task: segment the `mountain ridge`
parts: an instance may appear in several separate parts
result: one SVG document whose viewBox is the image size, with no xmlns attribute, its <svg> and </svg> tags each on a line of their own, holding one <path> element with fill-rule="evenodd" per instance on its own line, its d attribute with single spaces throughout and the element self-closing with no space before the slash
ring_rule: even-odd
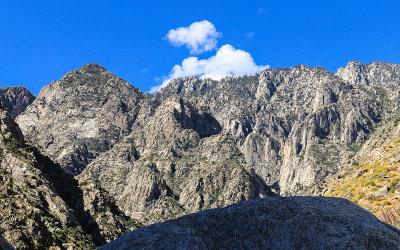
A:
<svg viewBox="0 0 400 250">
<path fill-rule="evenodd" d="M 298 65 L 293 68 L 268 69 L 253 76 L 227 77 L 218 81 L 188 77 L 175 79 L 153 96 L 143 93 L 132 85 L 109 72 L 99 64 L 87 64 L 44 87 L 34 101 L 16 119 L 26 140 L 44 154 L 48 166 L 55 164 L 66 171 L 71 184 L 83 193 L 81 205 L 65 191 L 60 191 L 63 200 L 75 211 L 77 220 L 81 222 L 83 232 L 97 239 L 95 246 L 114 239 L 131 226 L 148 225 L 209 209 L 224 207 L 238 202 L 266 197 L 301 195 L 320 195 L 343 170 L 354 162 L 360 149 L 384 126 L 400 116 L 400 83 L 399 65 L 384 63 L 363 64 L 353 61 L 336 73 L 330 72 L 323 68 Z M 380 218 L 397 226 L 396 212 L 387 210 Z M 57 170 L 54 178 L 59 181 L 55 188 L 64 189 L 63 174 Z M 84 226 L 93 219 L 99 226 Z"/>
<path fill-rule="evenodd" d="M 92 248 L 106 243 L 118 237 L 124 232 L 138 227 L 139 223 L 126 216 L 115 206 L 114 201 L 105 191 L 89 182 L 79 182 L 66 172 L 38 149 L 25 141 L 21 131 L 13 119 L 0 105 L 0 126 L 1 130 L 0 147 L 0 235 L 15 247 L 25 249 L 58 247 L 63 248 L 75 247 L 82 248 Z"/>
</svg>

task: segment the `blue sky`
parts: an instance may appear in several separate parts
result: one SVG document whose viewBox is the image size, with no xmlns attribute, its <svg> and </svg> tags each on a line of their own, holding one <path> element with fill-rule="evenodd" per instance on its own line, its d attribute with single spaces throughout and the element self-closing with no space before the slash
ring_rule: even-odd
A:
<svg viewBox="0 0 400 250">
<path fill-rule="evenodd" d="M 85 63 L 96 62 L 144 91 L 149 91 L 152 86 L 160 85 L 163 79 L 168 78 L 174 65 L 180 65 L 184 59 L 193 56 L 198 57 L 198 63 L 213 56 L 225 45 L 230 45 L 233 51 L 240 49 L 248 54 L 257 66 L 269 65 L 273 68 L 284 67 L 292 67 L 298 64 L 305 64 L 309 66 L 322 66 L 332 71 L 355 59 L 366 63 L 374 61 L 385 61 L 400 64 L 400 1 L 210 1 L 73 1 L 24 1 L 2 1 L 0 12 L 0 86 L 24 85 L 36 95 L 44 85 L 59 79 L 70 70 L 81 67 Z M 170 30 L 184 27 L 207 19 L 220 35 L 214 39 L 217 43 L 213 50 L 191 54 L 186 45 L 176 46 L 165 37 Z"/>
</svg>

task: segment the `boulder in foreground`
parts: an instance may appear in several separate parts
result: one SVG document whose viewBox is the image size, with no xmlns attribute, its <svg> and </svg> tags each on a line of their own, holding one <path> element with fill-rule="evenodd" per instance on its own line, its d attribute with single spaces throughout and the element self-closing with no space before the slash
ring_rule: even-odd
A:
<svg viewBox="0 0 400 250">
<path fill-rule="evenodd" d="M 138 229 L 125 234 L 116 240 L 99 249 L 152 249 L 156 248 L 171 249 L 229 249 L 233 248 L 246 249 L 254 248 L 271 249 L 400 249 L 400 231 L 393 227 L 378 220 L 374 215 L 348 200 L 340 198 L 314 197 L 269 197 L 237 203 L 224 208 L 214 209 L 187 215 L 177 219 Z"/>
</svg>

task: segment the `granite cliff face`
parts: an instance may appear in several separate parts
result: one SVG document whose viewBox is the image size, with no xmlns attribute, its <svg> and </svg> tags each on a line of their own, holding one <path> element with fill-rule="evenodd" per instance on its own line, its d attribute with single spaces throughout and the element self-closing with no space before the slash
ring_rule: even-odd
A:
<svg viewBox="0 0 400 250">
<path fill-rule="evenodd" d="M 145 225 L 175 218 L 185 214 L 229 205 L 235 202 L 273 195 L 270 191 L 282 195 L 317 195 L 326 189 L 328 183 L 355 161 L 359 150 L 380 129 L 400 115 L 399 65 L 384 63 L 363 64 L 353 61 L 335 74 L 319 67 L 311 68 L 300 64 L 294 68 L 270 69 L 254 76 L 236 77 L 227 77 L 219 81 L 189 77 L 175 79 L 154 96 L 143 94 L 131 85 L 108 72 L 98 64 L 88 64 L 43 88 L 36 100 L 16 119 L 27 139 L 49 155 L 46 161 L 59 163 L 64 170 L 75 175 L 74 179 L 69 174 L 65 179 L 74 181 L 77 192 L 83 193 L 83 201 L 79 202 L 72 196 L 59 191 L 62 198 L 74 211 L 83 231 L 97 239 L 96 244 L 113 239 L 133 225 L 130 217 Z M 84 227 L 88 221 L 96 221 L 97 227 Z M 66 185 L 60 180 L 56 189 L 62 190 Z M 79 211 L 88 211 L 87 216 L 79 217 Z M 397 215 L 393 212 L 388 222 L 392 223 Z"/>
<path fill-rule="evenodd" d="M 363 143 L 370 133 L 383 120 L 398 114 L 399 100 L 392 92 L 398 91 L 400 78 L 398 65 L 383 63 L 373 63 L 365 65 L 353 60 L 344 68 L 333 74 L 322 68 L 312 68 L 302 65 L 292 68 L 267 70 L 259 75 L 234 78 L 228 77 L 219 81 L 203 80 L 193 77 L 175 79 L 153 97 L 145 95 L 124 81 L 108 72 L 97 64 L 88 64 L 78 70 L 72 71 L 60 80 L 45 87 L 34 102 L 17 120 L 27 138 L 37 143 L 66 169 L 74 174 L 80 173 L 89 163 L 103 152 L 107 151 L 129 133 L 143 128 L 146 124 L 132 128 L 140 111 L 144 102 L 155 109 L 170 97 L 177 95 L 197 108 L 208 110 L 208 115 L 218 127 L 212 133 L 227 137 L 234 142 L 232 146 L 238 148 L 246 161 L 246 168 L 250 167 L 281 195 L 319 193 L 327 177 L 336 173 L 340 167 L 353 155 L 353 151 Z M 196 132 L 201 136 L 210 132 L 208 127 L 196 125 Z M 204 117 L 199 116 L 192 119 L 201 121 Z M 161 145 L 157 140 L 149 144 Z M 189 128 L 187 124 L 180 124 L 184 128 Z M 163 140 L 167 145 L 171 141 Z"/>
<path fill-rule="evenodd" d="M 26 137 L 38 145 L 65 169 L 71 173 L 76 174 L 85 169 L 77 178 L 81 182 L 91 181 L 111 194 L 124 213 L 146 224 L 156 222 L 209 208 L 225 206 L 235 202 L 264 196 L 269 193 L 269 189 L 255 172 L 245 162 L 243 154 L 237 149 L 230 136 L 221 133 L 221 124 L 208 112 L 208 107 L 193 105 L 178 97 L 173 97 L 161 103 L 150 96 L 143 94 L 132 86 L 108 72 L 97 64 L 88 64 L 78 70 L 71 71 L 59 81 L 54 82 L 43 89 L 33 104 L 17 118 Z"/>
<path fill-rule="evenodd" d="M 220 81 L 204 80 L 190 77 L 173 80 L 154 97 L 161 102 L 170 96 L 177 95 L 198 105 L 209 107 L 210 112 L 221 125 L 223 134 L 229 135 L 243 154 L 248 165 L 253 167 L 259 175 L 281 195 L 318 193 L 323 188 L 325 179 L 336 172 L 353 154 L 354 148 L 358 147 L 364 142 L 368 135 L 382 120 L 399 113 L 398 99 L 386 86 L 393 86 L 400 78 L 395 75 L 385 80 L 386 73 L 381 75 L 384 82 L 375 83 L 380 87 L 373 87 L 360 84 L 353 84 L 322 68 L 310 68 L 299 64 L 296 68 L 284 69 L 271 69 L 264 71 L 261 75 L 233 78 L 226 77 Z M 347 76 L 358 72 L 348 69 Z"/>
<path fill-rule="evenodd" d="M 343 197 L 348 199 L 371 211 L 381 220 L 400 228 L 400 212 L 399 208 L 400 192 L 400 116 L 392 120 L 387 122 L 376 130 L 357 153 L 350 163 L 344 165 L 333 177 L 328 183 L 326 190 L 324 190 L 323 195 L 328 196 Z"/>
<path fill-rule="evenodd" d="M 18 126 L 7 112 L 0 106 L 0 125 L 1 131 L 0 144 L 0 235 L 13 246 L 18 249 L 40 249 L 54 247 L 66 248 L 70 247 L 79 248 L 92 248 L 103 244 L 116 238 L 126 231 L 131 230 L 137 227 L 137 223 L 123 214 L 116 206 L 113 199 L 103 190 L 93 184 L 78 182 L 48 157 L 44 155 L 36 148 L 26 143 Z"/>
<path fill-rule="evenodd" d="M 2 103 L 5 110 L 7 110 L 10 115 L 14 118 L 21 113 L 26 110 L 26 109 L 35 99 L 35 98 L 29 91 L 29 90 L 22 86 L 18 87 L 8 87 L 0 88 L 0 98 Z"/>
<path fill-rule="evenodd" d="M 86 165 L 101 153 L 106 151 L 131 131 L 131 127 L 136 117 L 143 95 L 141 91 L 107 71 L 98 64 L 88 64 L 77 70 L 74 70 L 65 75 L 61 80 L 53 82 L 43 88 L 34 102 L 30 105 L 26 111 L 18 116 L 17 121 L 27 139 L 40 145 L 52 158 L 58 162 L 70 173 L 76 174 L 82 171 Z"/>
<path fill-rule="evenodd" d="M 267 198 L 237 203 L 228 207 L 210 210 L 184 216 L 178 219 L 142 228 L 125 234 L 118 239 L 100 248 L 101 249 L 215 249 L 400 249 L 400 231 L 389 225 L 380 221 L 373 215 L 348 200 L 337 198 L 307 197 L 290 197 L 286 198 L 276 197 Z"/>
<path fill-rule="evenodd" d="M 389 88 L 394 87 L 400 86 L 400 65 L 392 64 L 384 62 L 374 62 L 367 64 L 363 64 L 357 61 L 350 61 L 346 67 L 338 69 L 336 75 L 352 84 L 358 84 L 370 86 Z"/>
<path fill-rule="evenodd" d="M 177 217 L 187 213 L 194 212 L 209 208 L 222 207 L 238 201 L 247 200 L 266 195 L 270 192 L 260 178 L 250 168 L 246 168 L 245 159 L 228 136 L 220 134 L 221 127 L 217 121 L 205 110 L 198 109 L 178 97 L 171 97 L 158 106 L 154 103 L 150 102 L 142 107 L 132 128 L 133 132 L 111 150 L 103 154 L 87 166 L 77 178 L 89 178 L 97 182 L 114 196 L 120 208 L 133 218 L 139 219 L 144 224 L 154 223 Z"/>
</svg>

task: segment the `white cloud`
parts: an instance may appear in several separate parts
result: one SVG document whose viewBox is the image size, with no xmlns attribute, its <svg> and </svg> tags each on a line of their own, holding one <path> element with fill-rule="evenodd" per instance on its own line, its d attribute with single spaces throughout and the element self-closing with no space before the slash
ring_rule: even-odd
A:
<svg viewBox="0 0 400 250">
<path fill-rule="evenodd" d="M 216 80 L 221 79 L 226 76 L 240 76 L 258 73 L 269 67 L 270 66 L 256 65 L 251 55 L 247 52 L 239 49 L 235 49 L 232 45 L 226 44 L 217 51 L 216 55 L 209 58 L 200 60 L 196 57 L 191 57 L 184 59 L 180 65 L 175 65 L 172 69 L 171 73 L 166 77 L 162 84 L 151 88 L 150 93 L 154 93 L 167 85 L 169 81 L 175 78 L 187 76 L 197 76 L 201 78 L 210 78 Z"/>
<path fill-rule="evenodd" d="M 254 32 L 250 32 L 245 34 L 248 38 L 252 38 L 254 36 Z"/>
<path fill-rule="evenodd" d="M 205 52 L 210 51 L 216 47 L 217 43 L 217 38 L 221 37 L 221 33 L 217 32 L 215 26 L 210 22 L 206 20 L 201 21 L 192 23 L 189 27 L 182 27 L 175 29 L 170 29 L 165 38 L 172 44 L 175 46 L 180 46 L 185 45 L 189 49 L 191 54 L 199 54 Z"/>
<path fill-rule="evenodd" d="M 259 8 L 257 12 L 257 14 L 263 14 L 268 12 L 269 10 L 270 9 L 260 8 Z"/>
</svg>

